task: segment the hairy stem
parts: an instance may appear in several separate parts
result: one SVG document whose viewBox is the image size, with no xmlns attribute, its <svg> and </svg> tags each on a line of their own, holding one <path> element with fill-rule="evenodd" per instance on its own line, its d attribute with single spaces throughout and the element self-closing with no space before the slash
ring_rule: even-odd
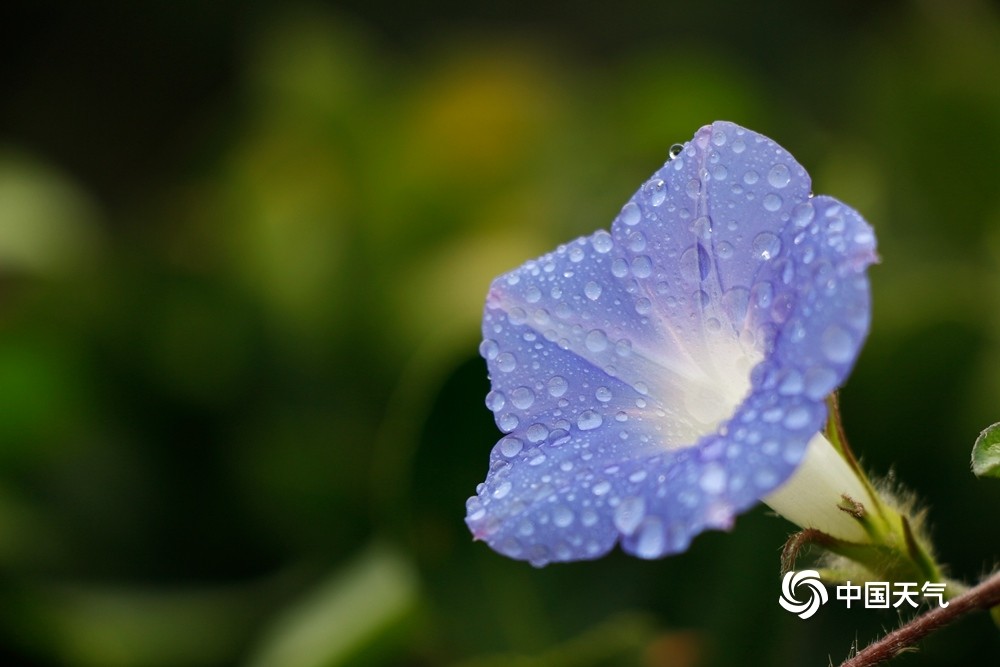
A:
<svg viewBox="0 0 1000 667">
<path fill-rule="evenodd" d="M 916 617 L 898 629 L 870 645 L 842 663 L 840 667 L 869 667 L 889 660 L 910 648 L 925 636 L 956 620 L 967 613 L 978 610 L 989 610 L 1000 605 L 1000 571 L 981 583 L 949 601 L 948 607 L 940 607 Z"/>
</svg>

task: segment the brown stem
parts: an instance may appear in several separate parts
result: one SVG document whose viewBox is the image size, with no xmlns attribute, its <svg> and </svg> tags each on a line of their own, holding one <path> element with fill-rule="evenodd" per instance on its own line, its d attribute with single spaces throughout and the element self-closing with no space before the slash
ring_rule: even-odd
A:
<svg viewBox="0 0 1000 667">
<path fill-rule="evenodd" d="M 956 620 L 967 613 L 978 610 L 988 610 L 1000 604 L 1000 571 L 975 587 L 950 600 L 947 607 L 939 607 L 915 618 L 883 638 L 871 644 L 851 658 L 843 662 L 840 667 L 868 667 L 882 663 L 895 657 L 906 650 L 927 635 Z"/>
</svg>

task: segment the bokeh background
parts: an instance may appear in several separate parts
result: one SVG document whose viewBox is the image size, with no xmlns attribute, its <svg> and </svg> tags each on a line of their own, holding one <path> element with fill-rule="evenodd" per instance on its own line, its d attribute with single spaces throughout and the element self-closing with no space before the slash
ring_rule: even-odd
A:
<svg viewBox="0 0 1000 667">
<path fill-rule="evenodd" d="M 927 504 L 933 538 L 955 577 L 976 581 L 1000 559 L 1000 483 L 972 477 L 968 457 L 978 431 L 1000 418 L 1000 12 L 988 2 L 648 2 L 624 0 L 588 10 L 576 3 L 360 2 L 47 1 L 6 3 L 0 14 L 0 660 L 21 665 L 311 667 L 345 665 L 561 666 L 825 665 L 898 623 L 895 613 L 829 606 L 805 623 L 779 608 L 778 551 L 793 526 L 759 508 L 741 517 L 734 532 L 702 535 L 687 554 L 651 563 L 621 556 L 536 570 L 472 542 L 463 522 L 465 500 L 482 479 L 497 431 L 483 402 L 488 380 L 477 350 L 482 300 L 492 277 L 563 242 L 607 225 L 634 189 L 666 158 L 668 147 L 714 119 L 731 119 L 777 139 L 811 171 L 816 189 L 852 203 L 875 225 L 884 262 L 871 270 L 875 304 L 872 334 L 842 398 L 848 434 L 872 471 L 894 475 Z M 934 636 L 900 665 L 996 665 L 1000 634 L 982 614 Z"/>
</svg>

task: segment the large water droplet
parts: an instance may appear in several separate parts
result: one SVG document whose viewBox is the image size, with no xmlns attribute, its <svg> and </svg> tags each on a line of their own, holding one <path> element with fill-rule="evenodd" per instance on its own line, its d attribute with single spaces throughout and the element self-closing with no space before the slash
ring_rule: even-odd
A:
<svg viewBox="0 0 1000 667">
<path fill-rule="evenodd" d="M 560 505 L 553 510 L 552 517 L 552 521 L 557 527 L 564 528 L 572 524 L 574 519 L 574 515 L 572 511 L 566 507 Z"/>
<path fill-rule="evenodd" d="M 594 281 L 589 281 L 584 288 L 584 293 L 586 297 L 595 302 L 600 296 L 602 292 L 602 286 Z"/>
<path fill-rule="evenodd" d="M 768 193 L 763 199 L 762 204 L 766 211 L 775 212 L 781 208 L 783 201 L 781 197 L 774 193 Z"/>
<path fill-rule="evenodd" d="M 631 251 L 636 253 L 641 252 L 645 249 L 647 244 L 645 235 L 641 232 L 637 231 L 629 235 L 628 244 Z"/>
<path fill-rule="evenodd" d="M 498 500 L 503 498 L 508 495 L 511 490 L 512 486 L 511 482 L 507 481 L 502 481 L 496 488 L 493 492 L 493 497 Z"/>
<path fill-rule="evenodd" d="M 488 360 L 494 360 L 499 353 L 499 346 L 496 340 L 490 339 L 486 339 L 482 341 L 479 349 L 481 356 Z"/>
<path fill-rule="evenodd" d="M 652 262 L 651 258 L 645 255 L 641 255 L 632 259 L 631 266 L 632 273 L 638 278 L 645 278 L 652 274 Z"/>
<path fill-rule="evenodd" d="M 557 375 L 551 377 L 548 382 L 548 390 L 550 395 L 555 398 L 559 398 L 565 394 L 568 388 L 568 384 L 565 378 Z"/>
<path fill-rule="evenodd" d="M 652 304 L 651 300 L 645 297 L 639 297 L 635 302 L 634 306 L 637 314 L 645 316 L 649 314 L 652 310 Z"/>
<path fill-rule="evenodd" d="M 836 363 L 845 363 L 850 361 L 854 354 L 854 349 L 853 338 L 849 332 L 838 325 L 834 324 L 828 327 L 824 332 L 822 336 L 821 345 L 824 353 L 829 360 Z"/>
<path fill-rule="evenodd" d="M 686 186 L 686 193 L 690 198 L 694 199 L 698 198 L 701 193 L 703 184 L 700 179 L 694 178 L 689 180 Z"/>
<path fill-rule="evenodd" d="M 610 389 L 602 386 L 598 388 L 595 392 L 595 397 L 598 401 L 602 402 L 606 402 L 610 401 L 612 397 L 612 393 Z"/>
<path fill-rule="evenodd" d="M 523 410 L 528 408 L 533 404 L 535 397 L 534 392 L 529 388 L 524 385 L 513 390 L 510 396 L 512 404 L 519 409 Z"/>
<path fill-rule="evenodd" d="M 577 420 L 577 425 L 579 429 L 584 431 L 591 430 L 598 428 L 602 425 L 603 419 L 599 412 L 591 410 L 586 410 L 580 414 Z"/>
<path fill-rule="evenodd" d="M 520 453 L 523 447 L 523 442 L 518 438 L 511 436 L 509 436 L 502 439 L 499 444 L 501 454 L 510 459 Z"/>
<path fill-rule="evenodd" d="M 627 275 L 629 270 L 627 261 L 623 258 L 619 257 L 612 262 L 611 271 L 614 276 L 618 278 L 623 278 Z"/>
<path fill-rule="evenodd" d="M 669 150 L 669 159 L 674 159 L 681 155 L 683 149 L 683 145 L 679 144 L 673 144 Z"/>
<path fill-rule="evenodd" d="M 813 219 L 815 215 L 815 210 L 810 200 L 797 205 L 792 209 L 791 218 L 794 225 L 799 228 L 805 228 Z"/>
<path fill-rule="evenodd" d="M 636 225 L 641 219 L 641 212 L 638 206 L 633 202 L 629 202 L 621 209 L 620 219 L 625 225 L 632 226 Z"/>
<path fill-rule="evenodd" d="M 791 174 L 789 168 L 785 165 L 780 163 L 774 165 L 770 170 L 767 178 L 768 182 L 771 186 L 779 189 L 787 186 L 791 178 Z"/>
<path fill-rule="evenodd" d="M 613 246 L 613 239 L 607 231 L 603 230 L 600 230 L 591 237 L 591 243 L 596 251 L 603 254 L 609 252 Z"/>
<path fill-rule="evenodd" d="M 517 416 L 512 413 L 506 413 L 497 417 L 497 423 L 499 428 L 506 433 L 513 431 L 519 425 L 519 420 Z"/>
<path fill-rule="evenodd" d="M 705 279 L 708 275 L 711 261 L 707 251 L 701 244 L 696 244 L 683 252 L 679 261 L 679 269 L 682 276 L 688 281 L 695 282 Z"/>
<path fill-rule="evenodd" d="M 699 484 L 704 491 L 711 494 L 716 494 L 720 493 L 724 490 L 727 479 L 727 474 L 725 469 L 720 465 L 713 463 L 705 466 L 700 477 Z"/>
<path fill-rule="evenodd" d="M 790 429 L 795 430 L 801 429 L 808 425 L 811 419 L 812 415 L 809 409 L 804 406 L 796 406 L 789 411 L 783 422 L 784 426 Z"/>
<path fill-rule="evenodd" d="M 831 393 L 836 386 L 837 380 L 836 374 L 832 369 L 824 367 L 813 367 L 806 372 L 804 380 L 806 395 L 815 400 L 821 400 Z"/>
<path fill-rule="evenodd" d="M 663 555 L 665 543 L 665 534 L 661 520 L 656 517 L 647 517 L 640 528 L 636 548 L 636 555 L 642 558 L 652 559 Z"/>
<path fill-rule="evenodd" d="M 486 396 L 486 405 L 491 411 L 495 412 L 502 410 L 506 403 L 506 397 L 501 391 L 489 391 Z"/>
<path fill-rule="evenodd" d="M 608 340 L 605 332 L 599 329 L 593 329 L 585 336 L 585 344 L 587 349 L 596 353 L 605 350 L 608 344 Z"/>
<path fill-rule="evenodd" d="M 517 365 L 516 358 L 512 353 L 506 352 L 499 354 L 496 358 L 496 365 L 499 370 L 503 372 L 511 372 L 516 369 Z"/>
<path fill-rule="evenodd" d="M 544 424 L 538 423 L 533 423 L 526 431 L 526 436 L 529 441 L 533 443 L 538 443 L 544 441 L 549 434 L 549 430 Z"/>
<path fill-rule="evenodd" d="M 666 197 L 667 189 L 664 181 L 660 179 L 656 179 L 650 183 L 650 202 L 652 206 L 657 207 L 663 203 Z"/>
<path fill-rule="evenodd" d="M 766 261 L 774 258 L 780 253 L 781 247 L 781 241 L 775 234 L 768 232 L 760 232 L 754 239 L 752 244 L 754 255 L 760 259 Z"/>
<path fill-rule="evenodd" d="M 759 179 L 759 175 L 756 171 L 751 169 L 747 171 L 744 175 L 743 179 L 746 184 L 751 185 L 755 184 Z"/>
<path fill-rule="evenodd" d="M 645 517 L 645 503 L 643 498 L 638 496 L 632 496 L 623 499 L 615 509 L 613 516 L 613 522 L 616 528 L 624 535 L 630 535 L 635 532 L 639 525 Z"/>
<path fill-rule="evenodd" d="M 603 480 L 598 482 L 592 487 L 592 491 L 595 495 L 600 496 L 606 495 L 611 489 L 612 485 L 607 480 Z"/>
</svg>

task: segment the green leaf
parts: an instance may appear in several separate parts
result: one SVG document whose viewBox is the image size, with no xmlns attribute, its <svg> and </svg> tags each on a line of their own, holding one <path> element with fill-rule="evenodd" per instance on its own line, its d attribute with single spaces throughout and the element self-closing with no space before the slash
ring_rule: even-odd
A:
<svg viewBox="0 0 1000 667">
<path fill-rule="evenodd" d="M 983 431 L 977 439 L 972 452 L 972 470 L 977 477 L 1000 477 L 1000 423 L 995 423 Z"/>
</svg>

